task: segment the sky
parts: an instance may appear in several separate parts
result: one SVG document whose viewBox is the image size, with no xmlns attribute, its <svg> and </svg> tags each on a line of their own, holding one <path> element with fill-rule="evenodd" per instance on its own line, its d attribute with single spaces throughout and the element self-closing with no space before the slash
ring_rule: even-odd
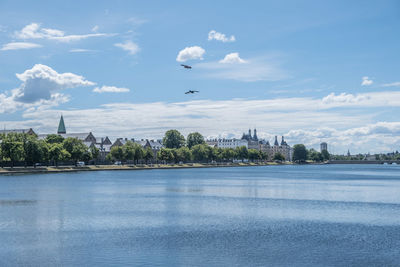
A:
<svg viewBox="0 0 400 267">
<path fill-rule="evenodd" d="M 284 135 L 290 146 L 299 143 L 318 149 L 321 142 L 327 142 L 329 151 L 336 154 L 353 153 L 376 153 L 400 150 L 400 1 L 392 1 L 150 1 L 14 1 L 0 0 L 0 127 L 8 129 L 19 128 L 33 128 L 36 133 L 56 133 L 60 114 L 64 116 L 67 132 L 92 132 L 96 136 L 160 139 L 168 129 L 177 129 L 186 136 L 190 132 L 198 131 L 206 137 L 240 138 L 243 132 L 256 128 L 259 137 L 272 141 L 275 135 Z M 193 69 L 184 69 L 181 64 L 191 65 Z M 194 94 L 184 94 L 189 90 L 199 90 Z"/>
</svg>

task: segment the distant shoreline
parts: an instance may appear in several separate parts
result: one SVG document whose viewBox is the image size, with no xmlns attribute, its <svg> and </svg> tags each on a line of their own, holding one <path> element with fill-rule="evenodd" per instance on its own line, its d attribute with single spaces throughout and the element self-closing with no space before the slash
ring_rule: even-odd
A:
<svg viewBox="0 0 400 267">
<path fill-rule="evenodd" d="M 71 166 L 62 166 L 56 167 L 52 166 L 46 167 L 39 167 L 35 168 L 31 167 L 17 167 L 11 168 L 9 167 L 0 169 L 0 175 L 17 174 L 24 174 L 47 173 L 58 173 L 69 172 L 92 171 L 106 171 L 129 170 L 144 170 L 167 169 L 177 169 L 200 168 L 207 168 L 230 167 L 242 167 L 261 166 L 292 165 L 292 163 L 281 163 L 269 162 L 267 163 L 242 163 L 220 164 L 203 164 L 199 163 L 187 164 L 173 164 L 169 165 L 163 164 L 152 164 L 144 165 L 146 164 L 132 165 L 89 165 L 81 167 Z"/>
<path fill-rule="evenodd" d="M 92 171 L 107 171 L 130 170 L 145 170 L 168 169 L 177 169 L 200 168 L 208 168 L 231 167 L 241 167 L 264 166 L 294 165 L 314 165 L 337 164 L 373 164 L 380 165 L 384 162 L 372 161 L 331 161 L 320 163 L 310 162 L 303 164 L 298 164 L 290 162 L 285 162 L 279 163 L 275 162 L 243 163 L 217 164 L 187 163 L 189 164 L 173 164 L 169 165 L 165 164 L 152 164 L 144 165 L 146 164 L 130 165 L 131 164 L 123 165 L 89 165 L 81 167 L 71 166 L 62 166 L 56 167 L 52 166 L 46 167 L 41 166 L 36 168 L 30 167 L 16 167 L 12 168 L 8 167 L 4 168 L 0 168 L 0 175 L 24 174 L 47 173 L 62 173 L 69 172 Z M 395 162 L 400 165 L 400 162 Z"/>
</svg>

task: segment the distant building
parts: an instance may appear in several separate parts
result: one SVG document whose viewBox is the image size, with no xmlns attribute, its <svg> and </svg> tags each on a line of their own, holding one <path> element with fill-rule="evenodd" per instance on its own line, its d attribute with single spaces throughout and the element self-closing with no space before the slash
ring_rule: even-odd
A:
<svg viewBox="0 0 400 267">
<path fill-rule="evenodd" d="M 87 145 L 89 148 L 91 144 L 97 144 L 96 140 L 97 141 L 95 137 L 91 132 L 83 133 L 67 133 L 64 121 L 63 116 L 61 115 L 57 131 L 57 134 L 63 137 L 63 138 L 67 138 L 72 137 L 70 138 L 75 138 L 82 141 L 86 145 Z M 37 139 L 44 139 L 50 134 L 39 134 Z"/>
<path fill-rule="evenodd" d="M 322 152 L 324 150 L 328 151 L 328 146 L 326 142 L 322 142 L 320 145 L 320 152 Z"/>
<path fill-rule="evenodd" d="M 252 129 L 249 129 L 248 134 L 243 133 L 241 140 L 247 140 L 247 145 L 248 149 L 253 149 L 260 150 L 260 146 L 259 141 L 257 135 L 257 131 L 258 130 L 254 129 L 254 134 L 252 137 L 251 130 Z"/>
<path fill-rule="evenodd" d="M 25 133 L 31 135 L 36 135 L 36 134 L 33 130 L 32 128 L 27 128 L 29 129 L 12 129 L 8 130 L 4 129 L 5 130 L 0 130 L 0 134 L 18 133 Z"/>
<path fill-rule="evenodd" d="M 269 154 L 272 156 L 271 159 L 275 154 L 279 153 L 283 155 L 284 156 L 286 161 L 292 161 L 292 158 L 293 150 L 287 143 L 284 139 L 284 136 L 282 136 L 281 143 L 279 144 L 277 136 L 275 136 L 275 139 L 274 146 L 271 147 L 272 153 Z"/>
<path fill-rule="evenodd" d="M 140 139 L 142 140 L 135 141 L 133 142 L 137 143 L 143 147 L 144 149 L 151 148 L 151 150 L 153 151 L 153 155 L 155 159 L 157 156 L 157 152 L 163 148 L 164 147 L 160 140 L 156 140 Z"/>
<path fill-rule="evenodd" d="M 248 147 L 248 141 L 240 139 L 236 139 L 235 138 L 231 139 L 218 139 L 217 143 L 217 147 L 220 148 L 231 148 L 236 149 L 234 148 L 245 146 L 247 149 Z"/>
</svg>

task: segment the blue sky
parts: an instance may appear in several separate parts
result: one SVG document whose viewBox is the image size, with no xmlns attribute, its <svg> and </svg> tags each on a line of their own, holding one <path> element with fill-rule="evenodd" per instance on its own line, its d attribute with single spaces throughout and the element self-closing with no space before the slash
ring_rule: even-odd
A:
<svg viewBox="0 0 400 267">
<path fill-rule="evenodd" d="M 399 47 L 400 3 L 395 1 L 156 1 L 0 1 L 0 123 L 3 128 L 30 127 L 43 134 L 56 131 L 59 115 L 64 114 L 68 132 L 90 131 L 99 136 L 146 138 L 161 138 L 166 129 L 175 128 L 186 134 L 196 130 L 207 136 L 238 137 L 249 128 L 257 127 L 260 136 L 270 140 L 275 135 L 285 135 L 290 144 L 301 143 L 317 148 L 320 141 L 327 141 L 333 153 L 355 152 L 387 152 L 398 150 L 400 145 L 400 122 L 398 116 L 400 109 Z M 199 90 L 200 94 L 184 95 L 188 89 Z M 180 68 L 181 63 L 193 65 L 191 70 Z"/>
</svg>

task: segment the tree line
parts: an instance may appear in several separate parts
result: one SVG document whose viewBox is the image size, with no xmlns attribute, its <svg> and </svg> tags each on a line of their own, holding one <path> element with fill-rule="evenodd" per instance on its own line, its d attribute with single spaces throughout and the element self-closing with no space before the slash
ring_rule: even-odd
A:
<svg viewBox="0 0 400 267">
<path fill-rule="evenodd" d="M 319 152 L 312 148 L 308 150 L 303 144 L 297 144 L 293 146 L 293 161 L 296 162 L 303 163 L 301 162 L 306 162 L 307 160 L 317 162 L 321 162 L 329 160 L 331 156 L 327 150 L 323 150 Z"/>
<path fill-rule="evenodd" d="M 164 147 L 157 151 L 157 152 L 150 147 L 143 147 L 139 144 L 132 141 L 127 141 L 123 146 L 113 146 L 106 158 L 107 161 L 112 162 L 118 161 L 123 162 L 145 163 L 159 161 L 168 163 L 189 162 L 224 162 L 236 160 L 265 161 L 269 160 L 282 161 L 286 160 L 283 154 L 278 153 L 271 155 L 256 149 L 249 149 L 245 146 L 234 148 L 224 148 L 212 147 L 206 144 L 204 137 L 198 132 L 191 133 L 185 138 L 178 130 L 170 130 L 166 132 L 162 141 Z M 75 164 L 79 161 L 83 161 L 87 162 L 91 160 L 96 161 L 100 155 L 100 151 L 94 146 L 87 147 L 82 141 L 75 138 L 65 138 L 56 134 L 50 134 L 44 140 L 39 140 L 36 135 L 32 135 L 21 133 L 0 134 L 0 159 L 2 163 L 6 162 L 10 162 L 13 167 L 15 162 L 24 162 L 25 166 L 34 166 L 38 163 L 43 163 L 57 166 L 59 162 L 64 162 L 69 161 Z M 297 162 L 305 162 L 306 160 L 319 161 L 329 160 L 330 156 L 327 151 L 318 152 L 313 149 L 307 150 L 303 144 L 294 145 L 293 156 L 293 160 Z"/>
<path fill-rule="evenodd" d="M 248 149 L 244 146 L 235 149 L 231 148 L 218 148 L 207 145 L 203 136 L 197 132 L 191 133 L 187 136 L 187 140 L 178 130 L 170 130 L 166 132 L 162 142 L 164 147 L 163 146 L 155 155 L 150 147 L 144 148 L 138 144 L 128 140 L 123 146 L 115 146 L 111 149 L 110 154 L 107 155 L 107 159 L 122 162 L 130 160 L 137 162 L 148 162 L 154 160 L 170 163 L 187 162 L 207 162 L 216 161 L 220 162 L 225 161 L 231 161 L 235 159 L 240 160 L 248 160 L 252 161 L 261 160 L 269 160 L 269 155 L 268 154 L 255 149 Z M 272 159 L 277 160 L 285 160 L 284 156 L 277 152 Z"/>
<path fill-rule="evenodd" d="M 88 161 L 92 159 L 96 159 L 99 155 L 99 150 L 95 147 L 88 148 L 83 142 L 75 138 L 63 138 L 62 136 L 55 134 L 50 134 L 44 140 L 39 140 L 36 135 L 31 135 L 24 133 L 10 133 L 0 135 L 0 159 L 2 163 L 6 162 L 10 162 L 12 168 L 16 162 L 24 162 L 26 166 L 36 166 L 37 163 L 45 163 L 57 166 L 60 161 L 71 161 L 76 164 L 79 161 Z"/>
</svg>

